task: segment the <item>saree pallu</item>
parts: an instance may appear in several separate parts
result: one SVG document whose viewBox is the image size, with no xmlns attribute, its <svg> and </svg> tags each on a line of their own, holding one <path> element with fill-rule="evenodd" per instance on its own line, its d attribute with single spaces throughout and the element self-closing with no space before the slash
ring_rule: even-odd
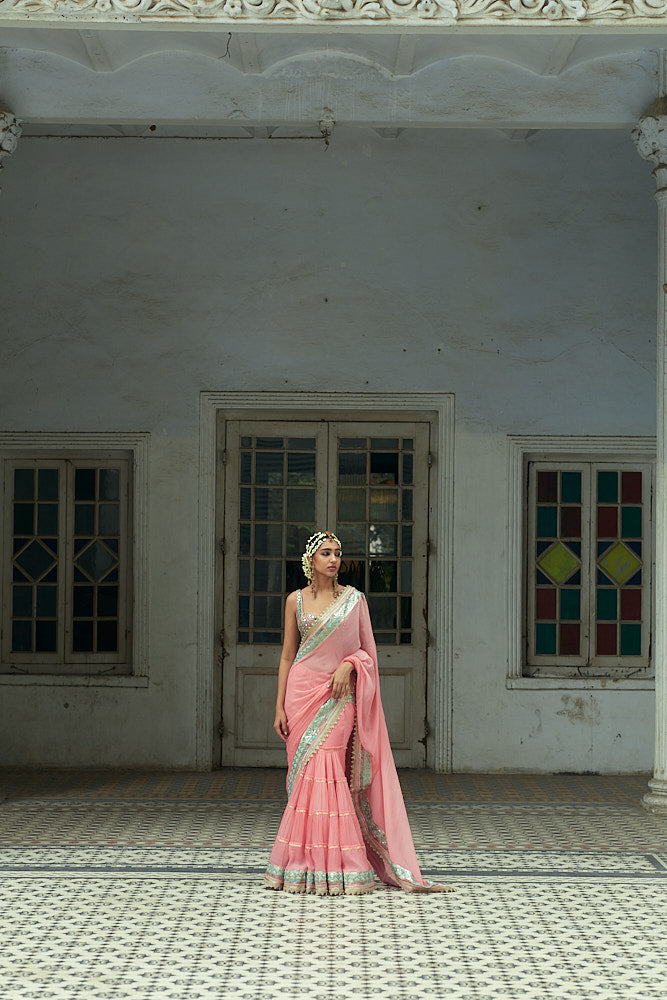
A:
<svg viewBox="0 0 667 1000">
<path fill-rule="evenodd" d="M 288 762 L 287 788 L 288 800 L 265 877 L 267 887 L 293 892 L 309 892 L 319 894 L 352 894 L 371 891 L 378 880 L 408 891 L 444 891 L 447 887 L 423 880 L 417 862 L 412 837 L 390 746 L 381 702 L 376 650 L 366 600 L 354 587 L 347 587 L 331 607 L 302 632 L 302 641 L 288 676 L 285 703 L 289 734 L 286 746 Z M 353 663 L 356 675 L 353 693 L 337 700 L 331 697 L 331 677 L 343 659 Z"/>
</svg>

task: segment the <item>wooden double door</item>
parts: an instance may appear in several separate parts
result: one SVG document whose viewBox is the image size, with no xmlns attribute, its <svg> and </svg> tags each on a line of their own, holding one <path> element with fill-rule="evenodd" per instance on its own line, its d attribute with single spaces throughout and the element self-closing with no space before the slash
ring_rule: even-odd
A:
<svg viewBox="0 0 667 1000">
<path fill-rule="evenodd" d="M 281 648 L 285 595 L 306 584 L 300 566 L 305 540 L 319 527 L 334 530 L 343 543 L 340 583 L 351 583 L 366 595 L 378 647 L 382 700 L 397 765 L 417 768 L 424 765 L 425 749 L 429 477 L 429 422 L 397 420 L 390 422 L 226 420 L 220 480 L 222 484 L 220 529 L 221 539 L 220 593 L 221 708 L 222 764 L 229 766 L 284 766 L 284 747 L 273 731 L 277 671 Z"/>
</svg>

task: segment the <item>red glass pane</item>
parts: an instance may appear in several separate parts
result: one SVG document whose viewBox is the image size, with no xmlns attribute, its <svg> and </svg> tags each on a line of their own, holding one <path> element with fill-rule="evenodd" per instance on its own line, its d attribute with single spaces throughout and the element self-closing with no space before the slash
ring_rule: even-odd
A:
<svg viewBox="0 0 667 1000">
<path fill-rule="evenodd" d="M 540 620 L 556 620 L 556 597 L 557 593 L 556 588 L 541 588 L 536 590 L 536 617 Z"/>
<path fill-rule="evenodd" d="M 642 503 L 642 472 L 622 472 L 622 503 Z"/>
<path fill-rule="evenodd" d="M 598 506 L 598 538 L 614 538 L 618 537 L 618 512 L 616 507 L 608 507 Z"/>
<path fill-rule="evenodd" d="M 537 489 L 539 502 L 557 502 L 558 498 L 558 475 L 557 471 L 543 471 L 537 473 Z"/>
<path fill-rule="evenodd" d="M 560 629 L 560 655 L 578 655 L 580 650 L 580 626 L 577 624 L 561 624 Z"/>
<path fill-rule="evenodd" d="M 614 624 L 597 624 L 597 655 L 616 655 L 617 651 L 617 626 Z"/>
<path fill-rule="evenodd" d="M 627 621 L 637 621 L 641 620 L 641 590 L 637 589 L 623 589 L 621 592 L 621 619 Z"/>
<path fill-rule="evenodd" d="M 564 538 L 581 538 L 581 507 L 562 507 L 560 513 L 561 518 L 560 535 Z"/>
</svg>

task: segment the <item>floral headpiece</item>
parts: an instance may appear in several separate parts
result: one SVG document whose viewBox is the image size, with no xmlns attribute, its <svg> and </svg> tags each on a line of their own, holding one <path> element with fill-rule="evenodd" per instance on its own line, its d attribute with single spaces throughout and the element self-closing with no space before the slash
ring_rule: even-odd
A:
<svg viewBox="0 0 667 1000">
<path fill-rule="evenodd" d="M 302 565 L 305 576 L 310 581 L 312 578 L 312 566 L 310 560 L 326 539 L 329 539 L 333 541 L 342 549 L 341 541 L 331 532 L 323 531 L 314 533 L 307 541 L 304 552 L 302 556 Z"/>
</svg>

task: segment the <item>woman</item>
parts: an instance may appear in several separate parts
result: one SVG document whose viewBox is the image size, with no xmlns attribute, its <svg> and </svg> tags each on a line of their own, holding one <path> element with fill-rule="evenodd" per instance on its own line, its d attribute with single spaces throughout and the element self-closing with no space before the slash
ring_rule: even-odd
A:
<svg viewBox="0 0 667 1000">
<path fill-rule="evenodd" d="M 287 803 L 265 877 L 268 887 L 279 890 L 337 895 L 373 891 L 377 876 L 385 883 L 410 891 L 449 891 L 447 886 L 425 882 L 419 870 L 381 706 L 376 650 L 365 597 L 351 586 L 340 587 L 337 579 L 342 556 L 340 540 L 330 532 L 320 531 L 309 538 L 301 563 L 311 587 L 290 594 L 286 601 L 284 643 L 280 660 L 274 729 L 286 745 L 288 762 Z"/>
</svg>

